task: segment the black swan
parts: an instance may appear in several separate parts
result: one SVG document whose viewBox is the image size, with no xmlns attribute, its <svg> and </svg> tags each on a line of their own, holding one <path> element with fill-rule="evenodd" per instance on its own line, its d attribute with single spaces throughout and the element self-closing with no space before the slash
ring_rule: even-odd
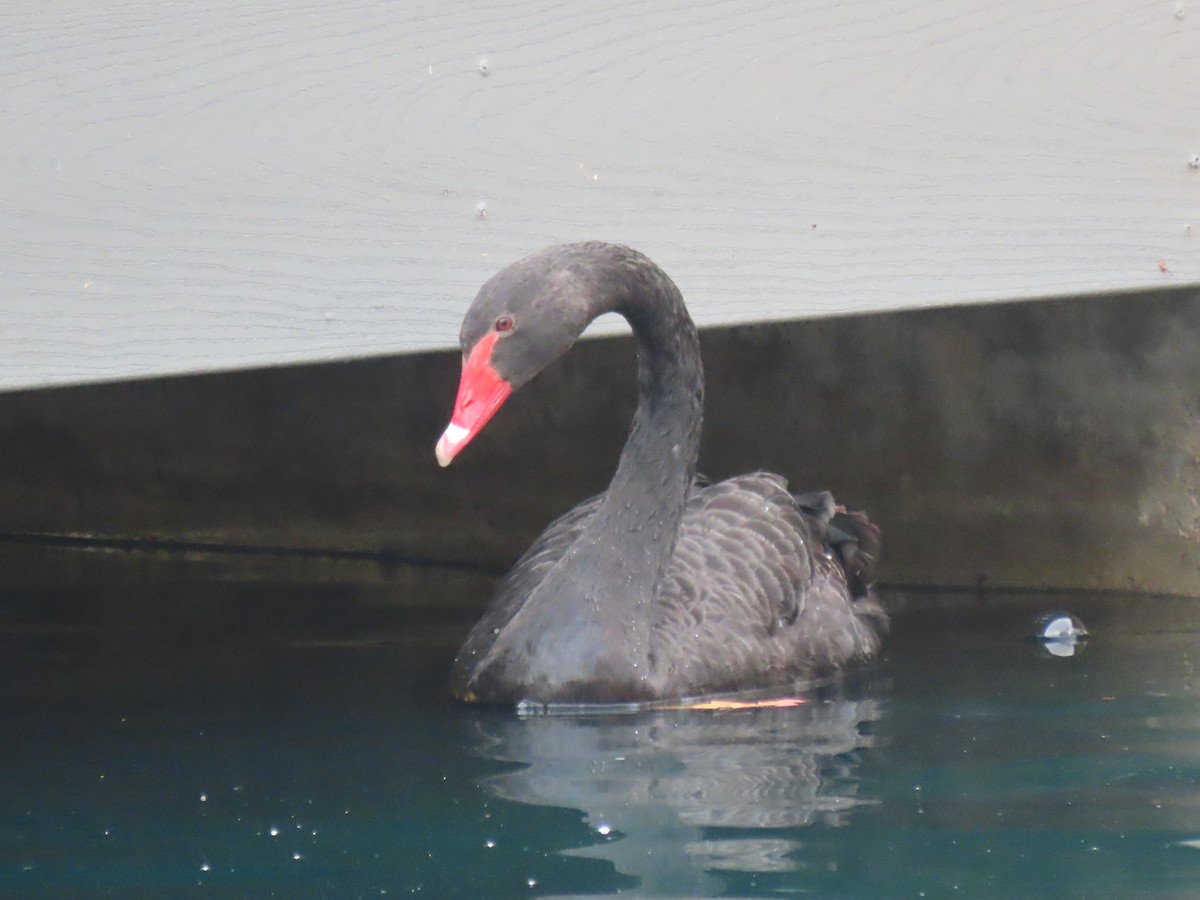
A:
<svg viewBox="0 0 1200 900">
<path fill-rule="evenodd" d="M 888 620 L 869 583 L 880 534 L 862 513 L 845 511 L 825 492 L 793 496 L 781 476 L 759 472 L 708 485 L 695 476 L 702 417 L 703 381 L 698 334 L 674 282 L 645 256 L 625 246 L 591 242 L 553 247 L 508 266 L 485 283 L 465 316 L 460 335 L 464 368 L 451 421 L 436 446 L 443 467 L 484 427 L 507 397 L 570 347 L 594 318 L 613 311 L 631 325 L 638 353 L 638 407 L 608 491 L 581 504 L 551 523 L 515 565 L 455 659 L 451 689 L 460 700 L 495 703 L 616 703 L 654 701 L 781 686 L 829 674 L 876 653 Z"/>
</svg>

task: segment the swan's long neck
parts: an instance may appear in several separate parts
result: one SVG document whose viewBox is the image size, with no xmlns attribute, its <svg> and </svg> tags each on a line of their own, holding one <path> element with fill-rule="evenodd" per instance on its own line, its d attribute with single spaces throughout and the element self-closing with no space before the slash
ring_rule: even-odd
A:
<svg viewBox="0 0 1200 900">
<path fill-rule="evenodd" d="M 638 354 L 638 405 L 627 440 L 608 490 L 578 537 L 540 581 L 488 652 L 498 674 L 535 696 L 598 700 L 657 695 L 653 680 L 660 677 L 653 633 L 658 593 L 672 555 L 695 470 L 702 420 L 703 380 L 697 333 L 676 286 L 641 253 L 611 245 L 579 245 L 555 250 L 556 289 L 574 299 L 579 326 L 609 311 L 624 315 L 634 331 Z"/>
<path fill-rule="evenodd" d="M 598 300 L 598 314 L 612 310 L 626 317 L 636 339 L 638 362 L 638 405 L 617 469 L 602 502 L 577 544 L 591 558 L 590 564 L 620 578 L 613 584 L 621 589 L 602 599 L 607 614 L 628 616 L 627 622 L 645 621 L 672 553 L 683 509 L 694 478 L 702 422 L 703 378 L 698 335 L 677 288 L 662 271 L 647 262 L 623 270 L 623 278 L 608 280 L 624 286 Z"/>
</svg>

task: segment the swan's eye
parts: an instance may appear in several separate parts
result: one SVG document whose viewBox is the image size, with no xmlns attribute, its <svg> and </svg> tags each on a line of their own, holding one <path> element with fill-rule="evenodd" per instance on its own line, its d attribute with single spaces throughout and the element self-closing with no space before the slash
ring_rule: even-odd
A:
<svg viewBox="0 0 1200 900">
<path fill-rule="evenodd" d="M 501 316 L 496 321 L 494 325 L 496 332 L 506 332 L 512 329 L 514 322 L 510 316 Z"/>
</svg>

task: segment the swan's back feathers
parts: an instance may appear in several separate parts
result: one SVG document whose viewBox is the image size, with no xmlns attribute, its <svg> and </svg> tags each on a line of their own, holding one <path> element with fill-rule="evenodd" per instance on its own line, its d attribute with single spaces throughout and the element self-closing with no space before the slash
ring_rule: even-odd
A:
<svg viewBox="0 0 1200 900">
<path fill-rule="evenodd" d="M 759 472 L 693 490 L 684 513 L 675 550 L 660 597 L 665 606 L 684 606 L 690 619 L 706 616 L 749 617 L 771 631 L 780 624 L 794 622 L 804 607 L 803 586 L 811 569 L 803 541 L 809 536 L 800 510 L 792 500 L 781 477 Z M 709 596 L 727 600 L 705 603 L 700 599 Z"/>
<path fill-rule="evenodd" d="M 858 542 L 854 548 L 868 544 L 856 529 L 838 525 L 844 515 L 827 492 L 791 495 L 783 478 L 767 472 L 736 477 L 693 492 L 685 511 L 675 551 L 660 596 L 655 633 L 658 667 L 667 682 L 687 684 L 689 694 L 777 685 L 790 679 L 821 676 L 875 652 L 885 617 L 863 575 L 869 576 L 869 567 L 854 576 L 845 567 L 837 542 Z M 878 530 L 863 518 L 853 524 L 877 541 L 869 549 L 878 550 Z M 860 589 L 856 595 L 847 588 L 850 578 L 858 578 Z"/>
</svg>

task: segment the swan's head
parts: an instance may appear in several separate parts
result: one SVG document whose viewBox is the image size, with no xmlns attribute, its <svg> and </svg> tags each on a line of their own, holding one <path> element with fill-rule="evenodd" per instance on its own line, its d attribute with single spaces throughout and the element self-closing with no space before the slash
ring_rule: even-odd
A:
<svg viewBox="0 0 1200 900">
<path fill-rule="evenodd" d="M 509 396 L 569 348 L 595 316 L 599 282 L 594 250 L 601 245 L 581 245 L 593 248 L 591 253 L 582 253 L 580 244 L 550 249 L 514 263 L 485 282 L 464 318 L 460 333 L 464 367 L 452 416 L 435 449 L 440 464 L 445 467 L 482 429 Z"/>
</svg>

